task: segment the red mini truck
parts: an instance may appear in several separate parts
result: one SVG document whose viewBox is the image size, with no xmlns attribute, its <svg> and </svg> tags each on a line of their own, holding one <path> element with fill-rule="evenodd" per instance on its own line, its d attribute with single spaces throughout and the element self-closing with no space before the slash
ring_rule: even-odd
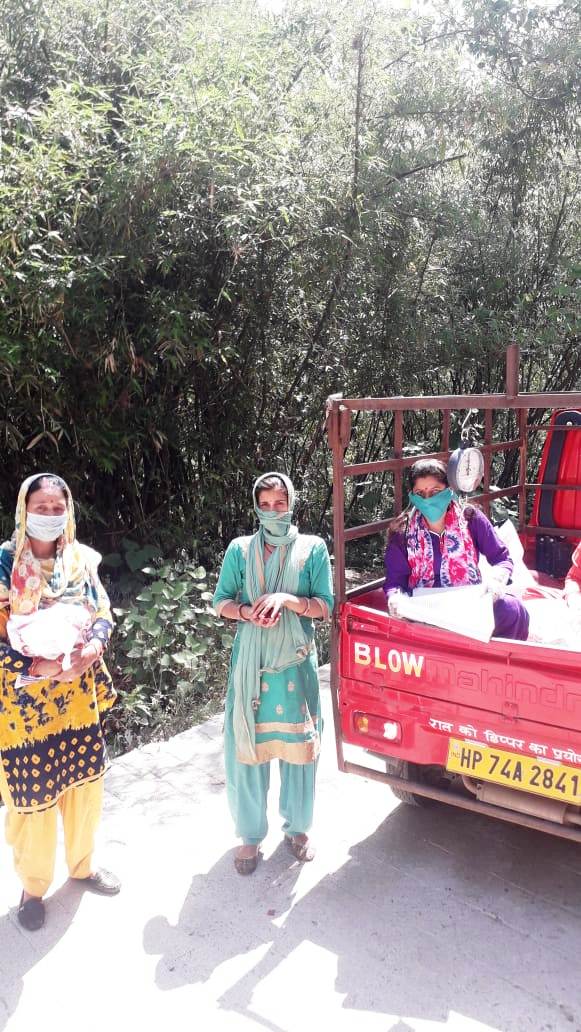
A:
<svg viewBox="0 0 581 1032">
<path fill-rule="evenodd" d="M 493 638 L 487 643 L 421 623 L 388 616 L 382 577 L 346 591 L 345 554 L 347 544 L 373 535 L 381 552 L 391 517 L 346 527 L 346 501 L 353 497 L 353 485 L 370 482 L 368 477 L 389 474 L 394 516 L 404 507 L 405 473 L 418 458 L 449 459 L 452 420 L 467 410 L 482 411 L 484 472 L 481 492 L 474 499 L 486 513 L 497 499 L 513 499 L 518 504 L 518 532 L 525 549 L 525 560 L 539 585 L 562 587 L 572 547 L 581 536 L 581 393 L 520 394 L 518 390 L 518 348 L 512 344 L 508 349 L 505 394 L 373 399 L 328 398 L 327 427 L 333 462 L 335 576 L 337 597 L 331 646 L 331 682 L 338 763 L 340 770 L 386 782 L 402 801 L 419 804 L 429 798 L 581 842 L 581 637 L 578 650 L 535 643 Z M 346 461 L 358 429 L 354 413 L 379 414 L 392 433 L 388 456 L 372 462 Z M 406 454 L 406 421 L 429 413 L 440 422 L 439 449 L 426 454 Z M 514 483 L 498 489 L 490 485 L 494 461 L 515 472 Z M 498 436 L 499 415 L 501 427 L 514 431 L 501 441 Z M 530 479 L 531 465 L 539 471 Z M 358 753 L 356 762 L 345 754 Z"/>
</svg>

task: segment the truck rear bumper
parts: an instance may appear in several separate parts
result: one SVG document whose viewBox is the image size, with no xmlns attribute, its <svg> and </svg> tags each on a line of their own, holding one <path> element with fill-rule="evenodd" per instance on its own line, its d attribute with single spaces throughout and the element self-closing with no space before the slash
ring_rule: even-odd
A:
<svg viewBox="0 0 581 1032">
<path fill-rule="evenodd" d="M 499 806 L 492 805 L 462 794 L 451 789 L 447 790 L 435 787 L 420 781 L 410 780 L 387 774 L 346 760 L 343 765 L 343 770 L 347 773 L 355 774 L 369 779 L 378 781 L 410 793 L 428 798 L 487 816 L 581 843 L 581 828 L 572 827 Z"/>
<path fill-rule="evenodd" d="M 346 771 L 384 782 L 412 796 L 421 796 L 581 842 L 580 794 L 581 770 L 581 745 L 579 733 L 519 719 L 514 719 L 448 700 L 439 700 L 386 687 L 378 688 L 346 678 L 339 678 L 338 706 L 342 742 L 351 744 L 391 761 L 385 772 L 343 759 L 340 766 Z M 468 756 L 493 757 L 498 761 L 496 772 L 463 770 L 452 757 L 461 753 Z M 537 772 L 536 788 L 529 788 L 526 779 L 527 767 Z M 545 771 L 550 783 L 549 790 L 541 786 Z M 520 785 L 511 779 L 518 765 Z M 413 773 L 407 777 L 399 776 L 404 767 Z M 394 760 L 401 763 L 401 770 L 394 770 Z M 434 768 L 440 784 L 434 784 Z M 441 780 L 438 770 L 448 772 Z M 507 776 L 499 778 L 498 770 Z"/>
</svg>

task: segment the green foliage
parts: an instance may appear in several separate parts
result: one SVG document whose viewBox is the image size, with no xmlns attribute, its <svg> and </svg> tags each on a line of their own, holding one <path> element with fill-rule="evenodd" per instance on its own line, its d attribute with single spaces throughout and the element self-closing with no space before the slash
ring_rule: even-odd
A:
<svg viewBox="0 0 581 1032">
<path fill-rule="evenodd" d="M 113 662 L 120 701 L 109 721 L 109 729 L 115 733 L 115 747 L 125 749 L 139 742 L 180 731 L 201 715 L 211 711 L 212 704 L 221 700 L 227 677 L 227 661 L 231 636 L 213 614 L 206 570 L 192 561 L 182 559 L 160 565 L 143 567 L 141 583 L 134 575 L 123 585 L 131 600 L 126 606 L 116 606 L 114 610 L 117 624 L 113 646 Z M 126 558 L 134 563 L 140 550 L 129 548 Z"/>
</svg>

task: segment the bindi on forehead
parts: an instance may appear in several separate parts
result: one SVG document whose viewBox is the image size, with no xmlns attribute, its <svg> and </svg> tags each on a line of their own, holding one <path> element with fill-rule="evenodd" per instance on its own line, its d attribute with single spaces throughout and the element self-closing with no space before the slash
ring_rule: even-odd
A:
<svg viewBox="0 0 581 1032">
<path fill-rule="evenodd" d="M 414 484 L 414 489 L 419 488 L 424 490 L 428 490 L 436 488 L 444 488 L 446 485 L 441 481 L 434 477 L 428 476 L 430 477 L 421 477 L 417 478 Z"/>
<path fill-rule="evenodd" d="M 441 482 L 435 477 L 430 476 L 428 477 L 418 477 L 412 489 L 415 494 L 422 496 L 425 498 L 438 494 L 446 489 L 446 484 Z"/>
<path fill-rule="evenodd" d="M 56 485 L 47 485 L 46 487 L 42 487 L 31 494 L 26 505 L 28 510 L 35 509 L 45 506 L 50 506 L 51 508 L 58 507 L 65 511 L 67 504 L 67 500 L 62 490 Z"/>
</svg>

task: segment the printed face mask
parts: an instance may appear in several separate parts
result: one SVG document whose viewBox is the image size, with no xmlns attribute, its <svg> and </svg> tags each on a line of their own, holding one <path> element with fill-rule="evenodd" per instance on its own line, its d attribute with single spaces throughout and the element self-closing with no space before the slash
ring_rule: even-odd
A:
<svg viewBox="0 0 581 1032">
<path fill-rule="evenodd" d="M 59 538 L 64 532 L 67 522 L 67 514 L 50 516 L 32 513 L 28 513 L 26 521 L 26 530 L 28 537 L 45 542 L 53 541 Z"/>
<path fill-rule="evenodd" d="M 429 498 L 424 498 L 412 492 L 409 495 L 409 500 L 412 505 L 416 507 L 419 511 L 429 523 L 435 523 L 443 516 L 454 496 L 450 488 L 447 488 Z"/>
</svg>

